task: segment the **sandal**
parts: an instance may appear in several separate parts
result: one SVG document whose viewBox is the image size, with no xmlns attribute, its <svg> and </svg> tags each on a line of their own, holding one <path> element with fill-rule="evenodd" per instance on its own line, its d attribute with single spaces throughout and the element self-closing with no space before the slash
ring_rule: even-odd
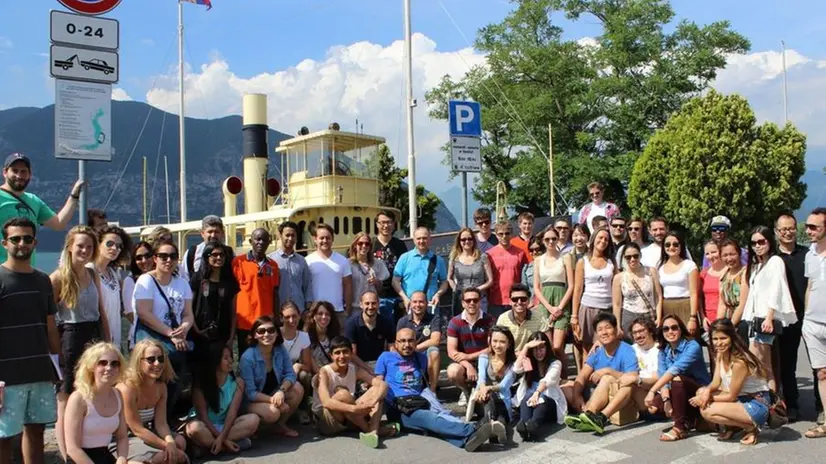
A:
<svg viewBox="0 0 826 464">
<path fill-rule="evenodd" d="M 741 445 L 749 446 L 753 446 L 758 444 L 758 432 L 757 428 L 752 428 L 745 431 L 744 435 L 740 441 Z"/>
<path fill-rule="evenodd" d="M 401 430 L 401 425 L 396 422 L 388 422 L 379 428 L 378 432 L 377 432 L 379 436 L 384 437 L 394 437 L 400 434 Z"/>
<path fill-rule="evenodd" d="M 735 427 L 724 427 L 718 435 L 716 440 L 722 442 L 732 440 L 736 434 L 740 432 L 742 429 Z"/>
<path fill-rule="evenodd" d="M 814 427 L 805 432 L 805 437 L 810 438 L 821 438 L 826 437 L 826 424 L 822 424 Z"/>
<path fill-rule="evenodd" d="M 660 436 L 659 440 L 663 442 L 672 442 L 682 440 L 688 437 L 687 432 L 681 430 L 673 427 L 669 431 L 664 433 Z"/>
</svg>

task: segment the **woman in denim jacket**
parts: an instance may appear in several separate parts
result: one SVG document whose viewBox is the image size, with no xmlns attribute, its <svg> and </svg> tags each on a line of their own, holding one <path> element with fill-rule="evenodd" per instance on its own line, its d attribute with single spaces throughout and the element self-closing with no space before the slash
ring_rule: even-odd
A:
<svg viewBox="0 0 826 464">
<path fill-rule="evenodd" d="M 264 423 L 277 425 L 275 430 L 277 434 L 293 437 L 298 436 L 298 432 L 286 426 L 286 422 L 295 411 L 304 395 L 303 387 L 297 381 L 288 352 L 283 346 L 283 338 L 278 327 L 271 316 L 264 316 L 257 319 L 251 328 L 249 346 L 240 359 L 240 372 L 245 385 L 245 396 L 249 403 L 248 411 L 257 414 Z"/>
<path fill-rule="evenodd" d="M 516 376 L 513 369 L 516 358 L 514 337 L 508 328 L 499 325 L 492 327 L 488 340 L 489 352 L 481 355 L 478 360 L 478 377 L 477 384 L 473 397 L 475 403 L 483 405 L 484 413 L 491 422 L 492 436 L 491 441 L 495 440 L 504 445 L 512 434 L 512 403 L 510 391 Z"/>
</svg>

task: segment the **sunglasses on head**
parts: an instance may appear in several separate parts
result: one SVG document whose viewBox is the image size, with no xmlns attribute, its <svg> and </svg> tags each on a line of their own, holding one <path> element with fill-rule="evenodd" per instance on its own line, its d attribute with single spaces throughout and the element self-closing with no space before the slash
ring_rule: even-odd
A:
<svg viewBox="0 0 826 464">
<path fill-rule="evenodd" d="M 34 236 L 30 235 L 24 235 L 20 236 L 12 236 L 7 238 L 7 240 L 14 244 L 19 244 L 22 242 L 27 245 L 32 244 L 34 240 Z"/>
<path fill-rule="evenodd" d="M 123 249 L 123 245 L 124 244 L 113 241 L 109 240 L 111 241 L 105 241 L 104 246 L 108 248 L 113 248 L 113 247 L 118 249 L 121 250 Z"/>
<path fill-rule="evenodd" d="M 665 332 L 675 331 L 674 332 L 681 330 L 680 329 L 679 325 L 675 324 L 673 325 L 665 326 L 662 326 L 662 331 Z"/>
<path fill-rule="evenodd" d="M 757 239 L 759 240 L 754 240 L 750 241 L 751 246 L 763 246 L 767 244 L 768 243 L 767 239 Z"/>
<path fill-rule="evenodd" d="M 276 332 L 276 328 L 275 326 L 272 326 L 268 327 L 260 327 L 256 329 L 256 334 L 260 335 L 271 334 L 275 334 Z"/>
<path fill-rule="evenodd" d="M 143 358 L 147 363 L 152 364 L 163 364 L 165 361 L 165 356 L 163 355 L 159 355 L 157 356 L 148 356 Z"/>
<path fill-rule="evenodd" d="M 176 253 L 156 253 L 155 255 L 159 260 L 164 261 L 168 260 L 177 261 L 178 259 L 178 254 Z"/>
<path fill-rule="evenodd" d="M 106 367 L 108 366 L 112 368 L 112 369 L 116 369 L 120 368 L 121 364 L 119 360 L 113 360 L 99 359 L 97 362 L 97 366 L 100 367 Z"/>
</svg>

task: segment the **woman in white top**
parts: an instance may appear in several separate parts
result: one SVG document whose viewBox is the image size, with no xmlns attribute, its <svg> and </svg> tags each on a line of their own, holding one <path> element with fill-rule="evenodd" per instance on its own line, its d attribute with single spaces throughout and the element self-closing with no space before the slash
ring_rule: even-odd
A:
<svg viewBox="0 0 826 464">
<path fill-rule="evenodd" d="M 562 373 L 562 362 L 554 356 L 550 341 L 543 332 L 535 332 L 519 353 L 513 369 L 516 374 L 523 374 L 512 404 L 518 405 L 520 419 L 516 426 L 517 431 L 524 441 L 533 441 L 540 426 L 551 421 L 562 424 L 567 413 L 567 402 L 560 386 L 560 381 Z"/>
<path fill-rule="evenodd" d="M 121 394 L 114 387 L 121 379 L 125 361 L 119 350 L 113 343 L 98 342 L 86 349 L 78 362 L 75 380 L 75 390 L 69 398 L 66 409 L 64 423 L 68 458 L 67 463 L 122 464 L 127 463 L 128 443 L 127 427 L 123 411 Z M 109 446 L 115 436 L 117 460 L 109 450 Z"/>
<path fill-rule="evenodd" d="M 662 297 L 658 274 L 655 269 L 647 268 L 641 264 L 641 250 L 638 244 L 634 242 L 630 242 L 624 245 L 622 257 L 625 264 L 622 272 L 613 281 L 613 311 L 621 329 L 621 335 L 627 341 L 632 339 L 631 324 L 636 320 L 640 318 L 653 321 L 656 327 L 661 326 L 662 314 Z"/>
<path fill-rule="evenodd" d="M 768 376 L 770 389 L 775 392 L 777 384 L 772 368 L 771 354 L 775 336 L 781 332 L 782 328 L 798 322 L 788 286 L 785 262 L 777 254 L 776 244 L 773 230 L 762 225 L 752 229 L 749 251 L 749 260 L 746 272 L 748 279 L 743 282 L 748 294 L 745 304 L 732 318 L 735 324 L 742 320 L 749 324 L 749 348 L 757 357 Z"/>
<path fill-rule="evenodd" d="M 729 319 L 719 319 L 711 324 L 710 335 L 717 358 L 713 380 L 709 386 L 698 389 L 695 397 L 690 400 L 691 405 L 699 408 L 703 418 L 709 422 L 725 426 L 717 440 L 730 440 L 739 429 L 746 431 L 739 443 L 746 445 L 757 445 L 758 427 L 766 424 L 769 416 L 770 396 L 767 374 L 761 363 L 745 346 L 736 333 L 735 327 Z"/>
<path fill-rule="evenodd" d="M 372 250 L 372 241 L 369 235 L 364 232 L 359 232 L 351 242 L 348 253 L 352 275 L 352 295 L 353 301 L 348 302 L 352 312 L 360 312 L 360 306 L 359 304 L 362 294 L 369 291 L 379 294 L 383 282 L 391 276 L 383 260 L 374 257 Z"/>
<path fill-rule="evenodd" d="M 130 274 L 125 277 L 122 284 L 122 293 L 121 298 L 123 303 L 124 313 L 132 315 L 132 322 L 129 334 L 128 347 L 130 351 L 134 347 L 135 343 L 134 337 L 138 316 L 135 310 L 134 299 L 134 293 L 136 280 L 143 274 L 148 272 L 154 269 L 154 261 L 152 258 L 152 245 L 145 241 L 139 241 L 134 247 L 130 254 L 130 264 L 129 266 Z"/>
<path fill-rule="evenodd" d="M 575 276 L 573 303 L 571 323 L 575 339 L 581 343 L 581 347 L 584 353 L 589 353 L 594 342 L 595 330 L 592 324 L 600 311 L 608 312 L 612 311 L 612 287 L 616 266 L 614 260 L 615 253 L 608 229 L 603 227 L 596 230 L 591 237 L 587 254 L 584 258 L 577 262 Z"/>
<path fill-rule="evenodd" d="M 312 380 L 313 376 L 312 367 L 305 364 L 302 359 L 303 352 L 310 347 L 311 343 L 307 333 L 298 329 L 301 316 L 299 309 L 293 301 L 287 301 L 281 305 L 281 319 L 282 323 L 281 332 L 284 340 L 283 345 L 289 354 L 293 368 L 298 380 L 304 388 L 305 395 L 305 399 L 309 399 L 313 392 Z M 300 423 L 303 425 L 310 423 L 310 418 L 306 410 L 299 408 L 296 413 Z"/>
<path fill-rule="evenodd" d="M 99 253 L 94 265 L 90 263 L 89 267 L 95 269 L 100 279 L 100 295 L 110 331 L 112 343 L 120 349 L 124 349 L 121 342 L 122 338 L 122 316 L 126 317 L 131 324 L 133 317 L 132 311 L 126 312 L 122 300 L 122 286 L 118 273 L 114 270 L 118 267 L 125 267 L 129 262 L 129 251 L 131 247 L 131 240 L 124 230 L 116 226 L 107 225 L 98 230 L 99 244 Z"/>
<path fill-rule="evenodd" d="M 699 325 L 698 316 L 699 311 L 698 272 L 696 264 L 690 259 L 683 236 L 674 231 L 669 231 L 664 239 L 658 270 L 658 274 L 663 299 L 662 306 L 662 314 L 676 315 L 682 320 L 687 322 L 688 335 L 692 337 L 696 336 Z"/>
<path fill-rule="evenodd" d="M 553 329 L 553 350 L 557 359 L 565 359 L 565 339 L 570 326 L 571 312 L 570 302 L 573 294 L 574 270 L 574 259 L 562 256 L 556 245 L 559 240 L 559 233 L 552 227 L 548 227 L 541 234 L 542 242 L 545 252 L 534 259 L 533 289 L 540 304 L 534 310 L 541 310 L 542 315 L 549 318 L 550 325 Z"/>
</svg>

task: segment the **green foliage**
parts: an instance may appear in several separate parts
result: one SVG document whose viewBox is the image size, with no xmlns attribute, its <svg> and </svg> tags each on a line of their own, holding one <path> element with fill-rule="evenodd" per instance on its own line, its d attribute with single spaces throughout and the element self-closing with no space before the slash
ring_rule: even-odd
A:
<svg viewBox="0 0 826 464">
<path fill-rule="evenodd" d="M 395 161 L 387 145 L 382 145 L 375 157 L 368 162 L 368 168 L 372 172 L 377 172 L 377 178 L 379 182 L 379 205 L 395 208 L 401 211 L 401 222 L 398 229 L 406 233 L 409 228 L 409 197 L 406 179 L 408 175 L 408 170 L 396 166 Z M 418 224 L 432 229 L 436 227 L 435 213 L 441 201 L 433 192 L 425 192 L 423 185 L 416 185 L 418 211 Z"/>
<path fill-rule="evenodd" d="M 587 201 L 586 184 L 598 179 L 607 185 L 607 197 L 624 206 L 626 185 L 636 160 L 650 138 L 684 102 L 705 90 L 725 63 L 726 54 L 747 52 L 750 44 L 744 37 L 730 30 L 728 22 L 716 22 L 702 27 L 685 20 L 673 25 L 674 13 L 668 1 L 654 0 L 514 0 L 515 9 L 501 22 L 481 28 L 477 35 L 475 47 L 488 55 L 486 65 L 469 71 L 459 82 L 446 77 L 426 95 L 434 119 L 447 119 L 447 104 L 450 99 L 471 99 L 481 103 L 484 135 L 483 170 L 473 195 L 486 205 L 495 203 L 495 183 L 503 180 L 509 189 L 508 203 L 517 213 L 524 210 L 546 215 L 549 211 L 547 167 L 548 125 L 553 127 L 553 149 L 557 204 L 565 208 L 564 199 L 575 208 Z M 599 24 L 601 30 L 592 43 L 566 39 L 560 24 L 565 20 Z"/>
<path fill-rule="evenodd" d="M 799 180 L 805 171 L 804 158 L 806 147 L 805 136 L 789 123 L 783 129 L 771 123 L 757 125 L 755 116 L 744 97 L 725 96 L 711 90 L 706 96 L 691 100 L 669 120 L 665 127 L 654 135 L 635 164 L 629 188 L 628 200 L 635 213 L 643 217 L 661 216 L 684 227 L 692 244 L 699 244 L 708 236 L 708 222 L 713 215 L 724 214 L 732 220 L 735 230 L 743 234 L 756 225 L 772 226 L 778 213 L 797 210 L 805 196 L 806 186 Z"/>
</svg>

